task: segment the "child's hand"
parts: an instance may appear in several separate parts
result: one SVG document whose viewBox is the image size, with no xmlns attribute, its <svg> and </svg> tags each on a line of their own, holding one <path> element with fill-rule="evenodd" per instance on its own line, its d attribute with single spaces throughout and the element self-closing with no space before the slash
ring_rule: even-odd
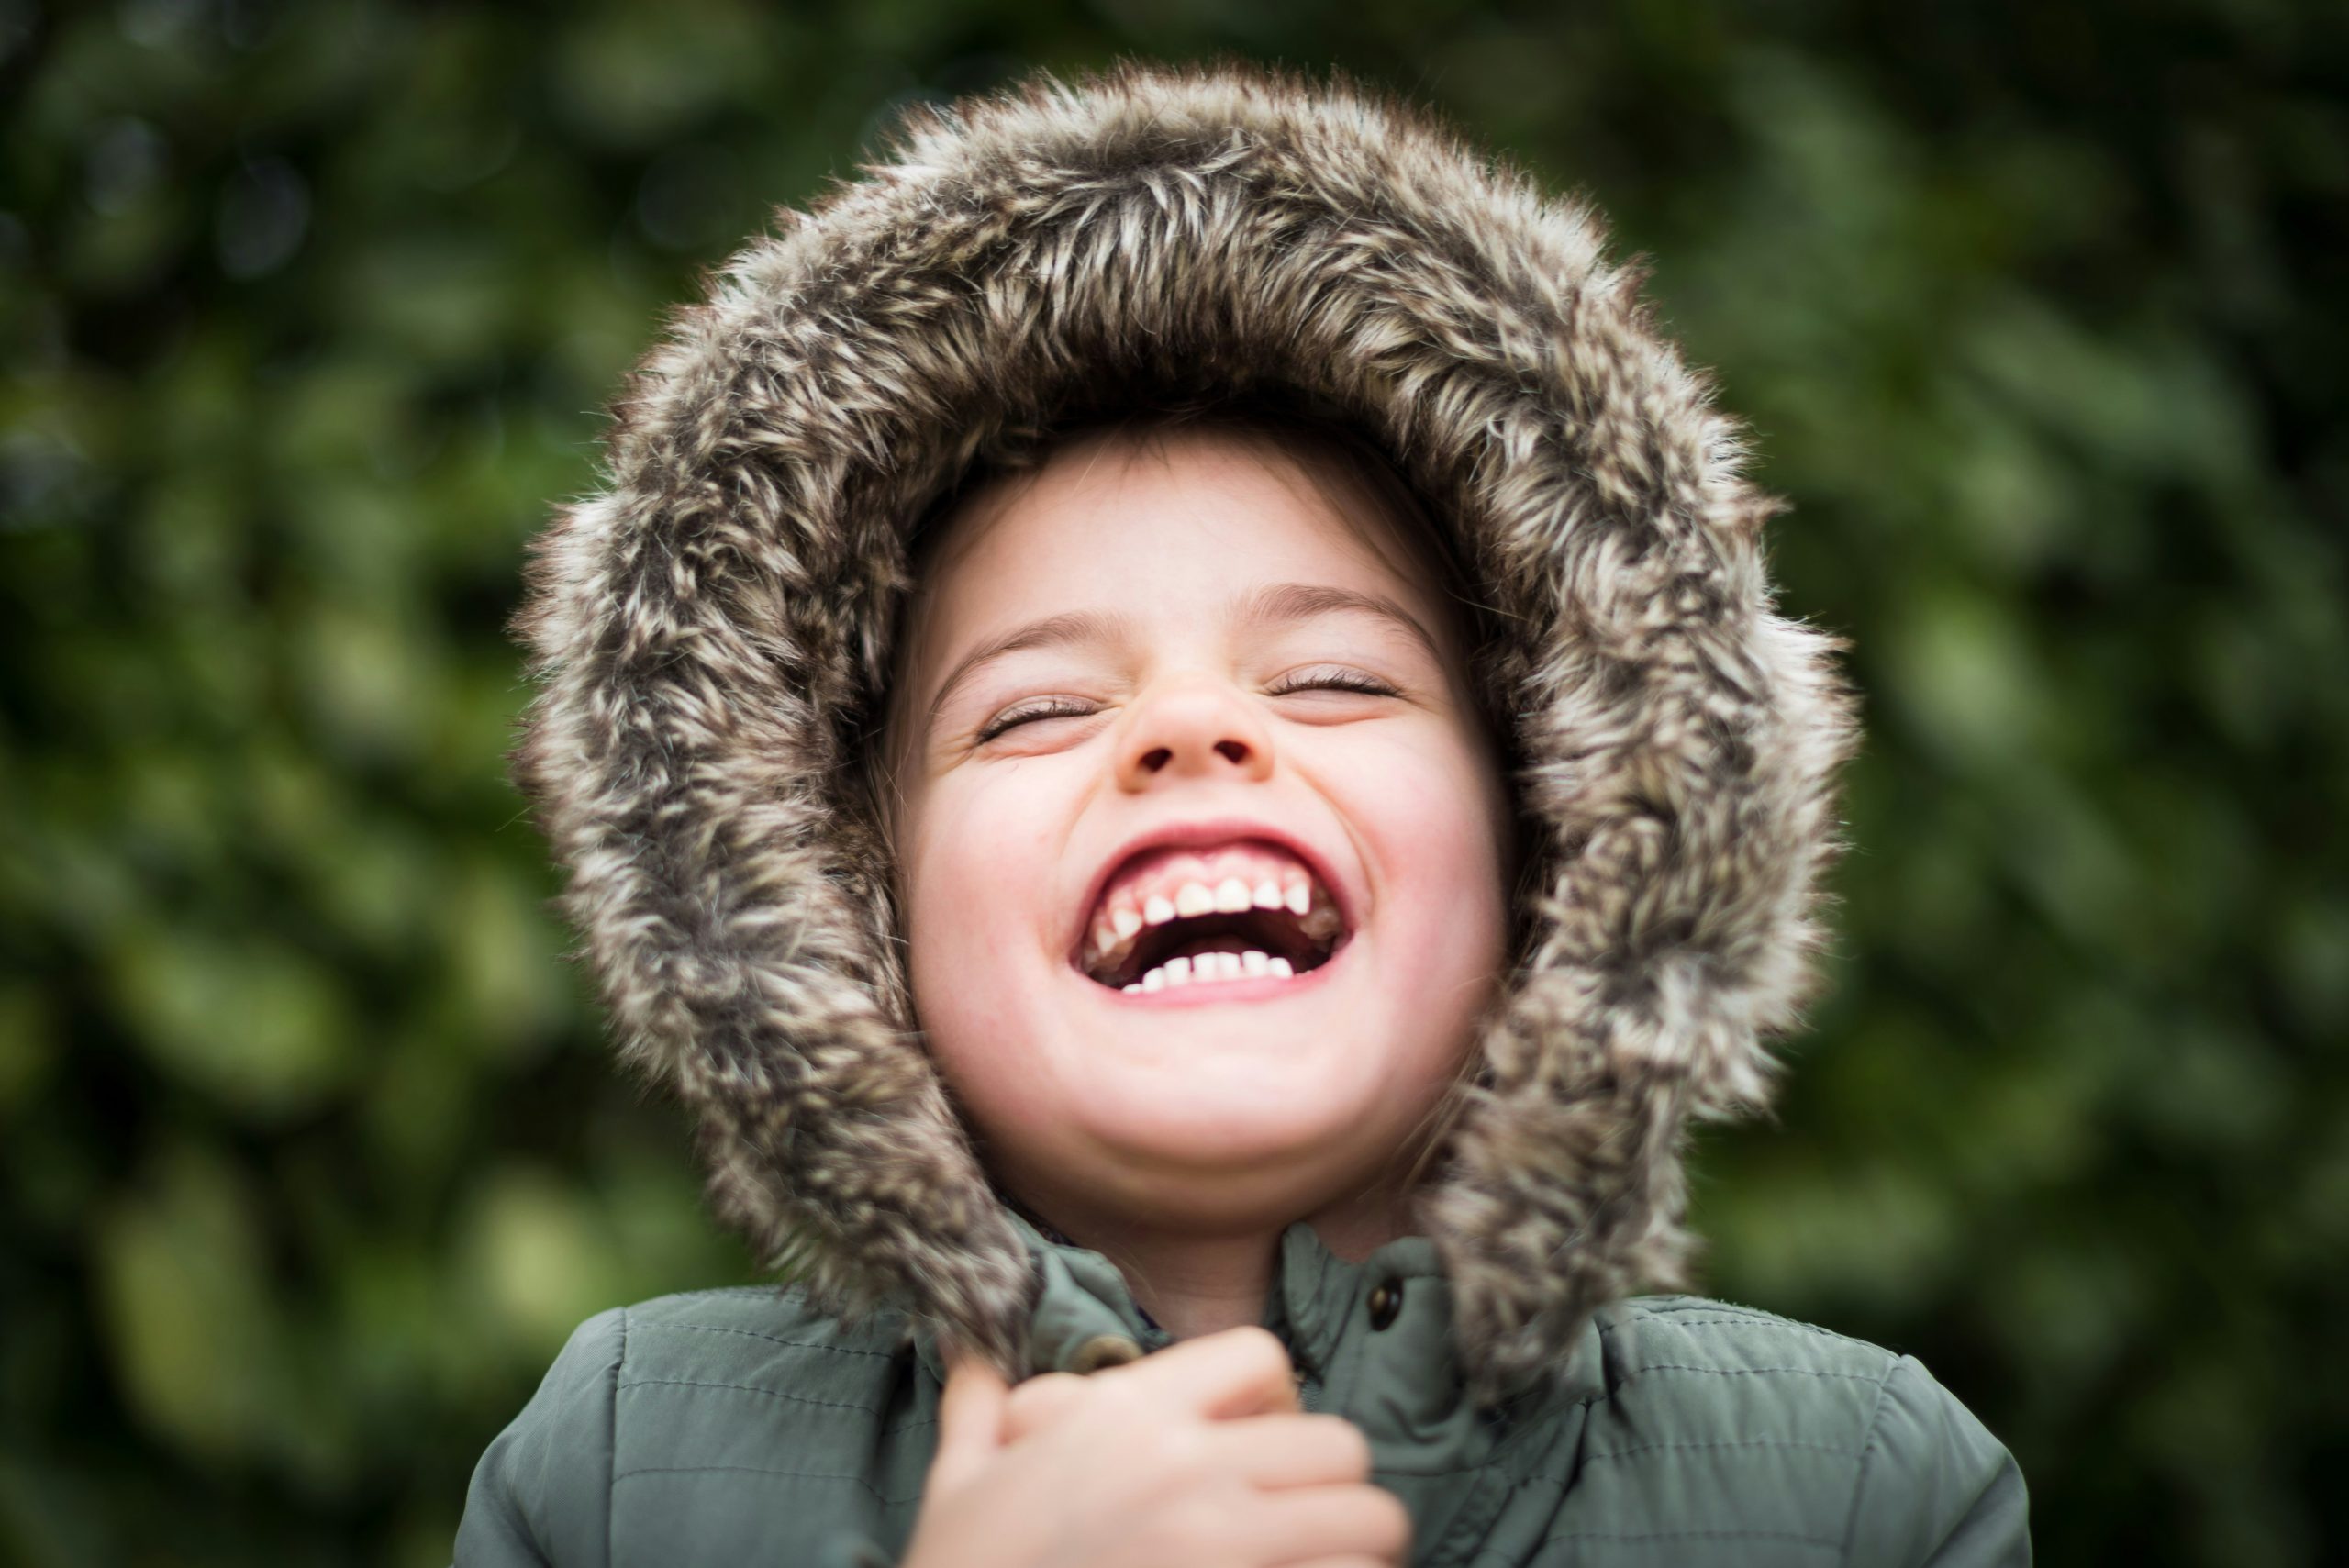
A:
<svg viewBox="0 0 2349 1568">
<path fill-rule="evenodd" d="M 994 1371 L 971 1359 L 953 1363 L 941 1406 L 940 1439 L 904 1568 L 1394 1568 L 1407 1558 L 1409 1515 L 1396 1497 L 1368 1482 L 1370 1448 L 1359 1430 L 1341 1417 L 1300 1414 L 1286 1350 L 1264 1329 L 1243 1327 L 1186 1341 L 1088 1378 L 1046 1376 L 1010 1390 Z"/>
</svg>

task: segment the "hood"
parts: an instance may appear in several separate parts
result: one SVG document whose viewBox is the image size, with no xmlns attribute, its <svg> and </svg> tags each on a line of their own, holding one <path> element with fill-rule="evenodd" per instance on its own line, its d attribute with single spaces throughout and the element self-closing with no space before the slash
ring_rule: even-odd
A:
<svg viewBox="0 0 2349 1568">
<path fill-rule="evenodd" d="M 1515 966 L 1475 1047 L 1475 1083 L 1417 1201 L 1417 1219 L 1451 1280 L 1463 1375 L 1486 1402 L 1564 1374 L 1593 1310 L 1635 1290 L 1679 1284 L 1690 1252 L 1680 1154 L 1689 1121 L 1760 1108 L 1773 1075 L 1765 1042 L 1790 1028 L 1814 984 L 1816 877 L 1836 848 L 1832 777 L 1854 742 L 1854 699 L 1831 661 L 1842 642 L 1774 613 L 1761 528 L 1783 506 L 1744 479 L 1742 433 L 1659 330 L 1587 204 L 1547 196 L 1419 112 L 1356 87 L 1241 68 L 1123 69 L 1072 85 L 1040 75 L 1004 94 L 914 112 L 892 157 L 736 253 L 641 364 L 616 410 L 601 490 L 563 508 L 536 543 L 518 628 L 540 685 L 513 757 L 516 775 L 568 877 L 563 895 L 629 1063 L 671 1088 L 696 1115 L 713 1208 L 819 1304 L 851 1320 L 889 1303 L 1018 1375 L 1040 1277 L 1031 1242 L 982 1170 L 918 1032 L 897 947 L 888 854 L 852 766 L 887 673 L 911 528 L 992 439 L 1141 389 L 1178 395 L 1278 389 L 1336 408 L 1383 444 L 1442 522 L 1502 640 L 1487 675 L 1514 724 L 1515 790 L 1529 844 Z"/>
</svg>

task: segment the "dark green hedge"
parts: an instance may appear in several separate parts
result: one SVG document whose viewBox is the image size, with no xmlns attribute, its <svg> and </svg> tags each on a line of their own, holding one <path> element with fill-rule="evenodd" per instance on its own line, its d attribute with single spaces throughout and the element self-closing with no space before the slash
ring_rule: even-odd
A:
<svg viewBox="0 0 2349 1568">
<path fill-rule="evenodd" d="M 894 106 L 1128 52 L 1335 61 L 1431 103 L 1610 211 L 1675 331 L 1755 427 L 1762 480 L 1797 503 L 1774 533 L 1786 607 L 1854 638 L 1871 739 L 1853 774 L 1834 991 L 1793 1048 L 1781 1123 L 1703 1137 L 1697 1218 L 1716 1240 L 1707 1288 L 1920 1353 L 2021 1456 L 2045 1562 L 2298 1565 L 2349 1553 L 2349 1359 L 2338 1349 L 2349 1303 L 2349 617 L 2344 617 L 2343 257 L 2349 255 L 2349 11 L 2314 4 L 1495 6 L 1365 0 L 542 6 L 162 0 L 47 7 L 0 3 L 0 1556 L 28 1562 L 444 1562 L 469 1468 L 576 1320 L 613 1302 L 750 1277 L 745 1254 L 703 1214 L 680 1118 L 611 1072 L 585 988 L 541 906 L 554 883 L 501 770 L 520 662 L 503 636 L 525 540 L 552 501 L 590 485 L 600 408 L 671 303 L 763 216 L 847 172 Z"/>
</svg>

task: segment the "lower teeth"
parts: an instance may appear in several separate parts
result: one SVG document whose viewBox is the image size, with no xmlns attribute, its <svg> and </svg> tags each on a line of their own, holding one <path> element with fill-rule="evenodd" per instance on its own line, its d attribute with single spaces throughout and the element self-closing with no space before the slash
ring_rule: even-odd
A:
<svg viewBox="0 0 2349 1568">
<path fill-rule="evenodd" d="M 1121 988 L 1125 995 L 1146 993 L 1194 984 L 1262 977 L 1293 978 L 1295 971 L 1289 960 L 1252 950 L 1241 953 L 1212 952 L 1173 958 Z"/>
</svg>

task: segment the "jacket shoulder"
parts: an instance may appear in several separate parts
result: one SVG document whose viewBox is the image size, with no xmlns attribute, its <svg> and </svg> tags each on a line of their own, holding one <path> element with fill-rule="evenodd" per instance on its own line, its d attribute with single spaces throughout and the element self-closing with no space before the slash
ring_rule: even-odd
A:
<svg viewBox="0 0 2349 1568">
<path fill-rule="evenodd" d="M 618 1568 L 626 1563 L 739 1560 L 773 1553 L 777 1539 L 825 1563 L 870 1562 L 869 1529 L 886 1489 L 861 1466 L 837 1457 L 872 1451 L 874 1432 L 901 1389 L 903 1315 L 884 1311 L 850 1325 L 813 1307 L 797 1288 L 750 1285 L 669 1295 L 598 1313 L 575 1329 L 530 1401 L 485 1451 L 473 1475 L 455 1547 L 458 1568 Z"/>
<path fill-rule="evenodd" d="M 1745 1562 L 2019 1568 L 2030 1561 L 2025 1488 L 2012 1455 L 1914 1358 L 1799 1321 L 1719 1300 L 1679 1296 L 1631 1298 L 1598 1315 L 1603 1392 L 1579 1399 L 1572 1453 L 1545 1456 L 1564 1497 L 1543 1540 L 1606 1560 Z"/>
<path fill-rule="evenodd" d="M 829 1387 L 870 1379 L 875 1362 L 889 1362 L 900 1353 L 906 1319 L 895 1311 L 879 1312 L 858 1323 L 847 1323 L 815 1307 L 797 1287 L 760 1285 L 720 1288 L 658 1296 L 618 1310 L 627 1354 L 626 1387 L 694 1386 L 698 1380 L 741 1377 L 767 1384 L 785 1381 L 793 1392 L 804 1391 L 810 1382 Z"/>
</svg>

